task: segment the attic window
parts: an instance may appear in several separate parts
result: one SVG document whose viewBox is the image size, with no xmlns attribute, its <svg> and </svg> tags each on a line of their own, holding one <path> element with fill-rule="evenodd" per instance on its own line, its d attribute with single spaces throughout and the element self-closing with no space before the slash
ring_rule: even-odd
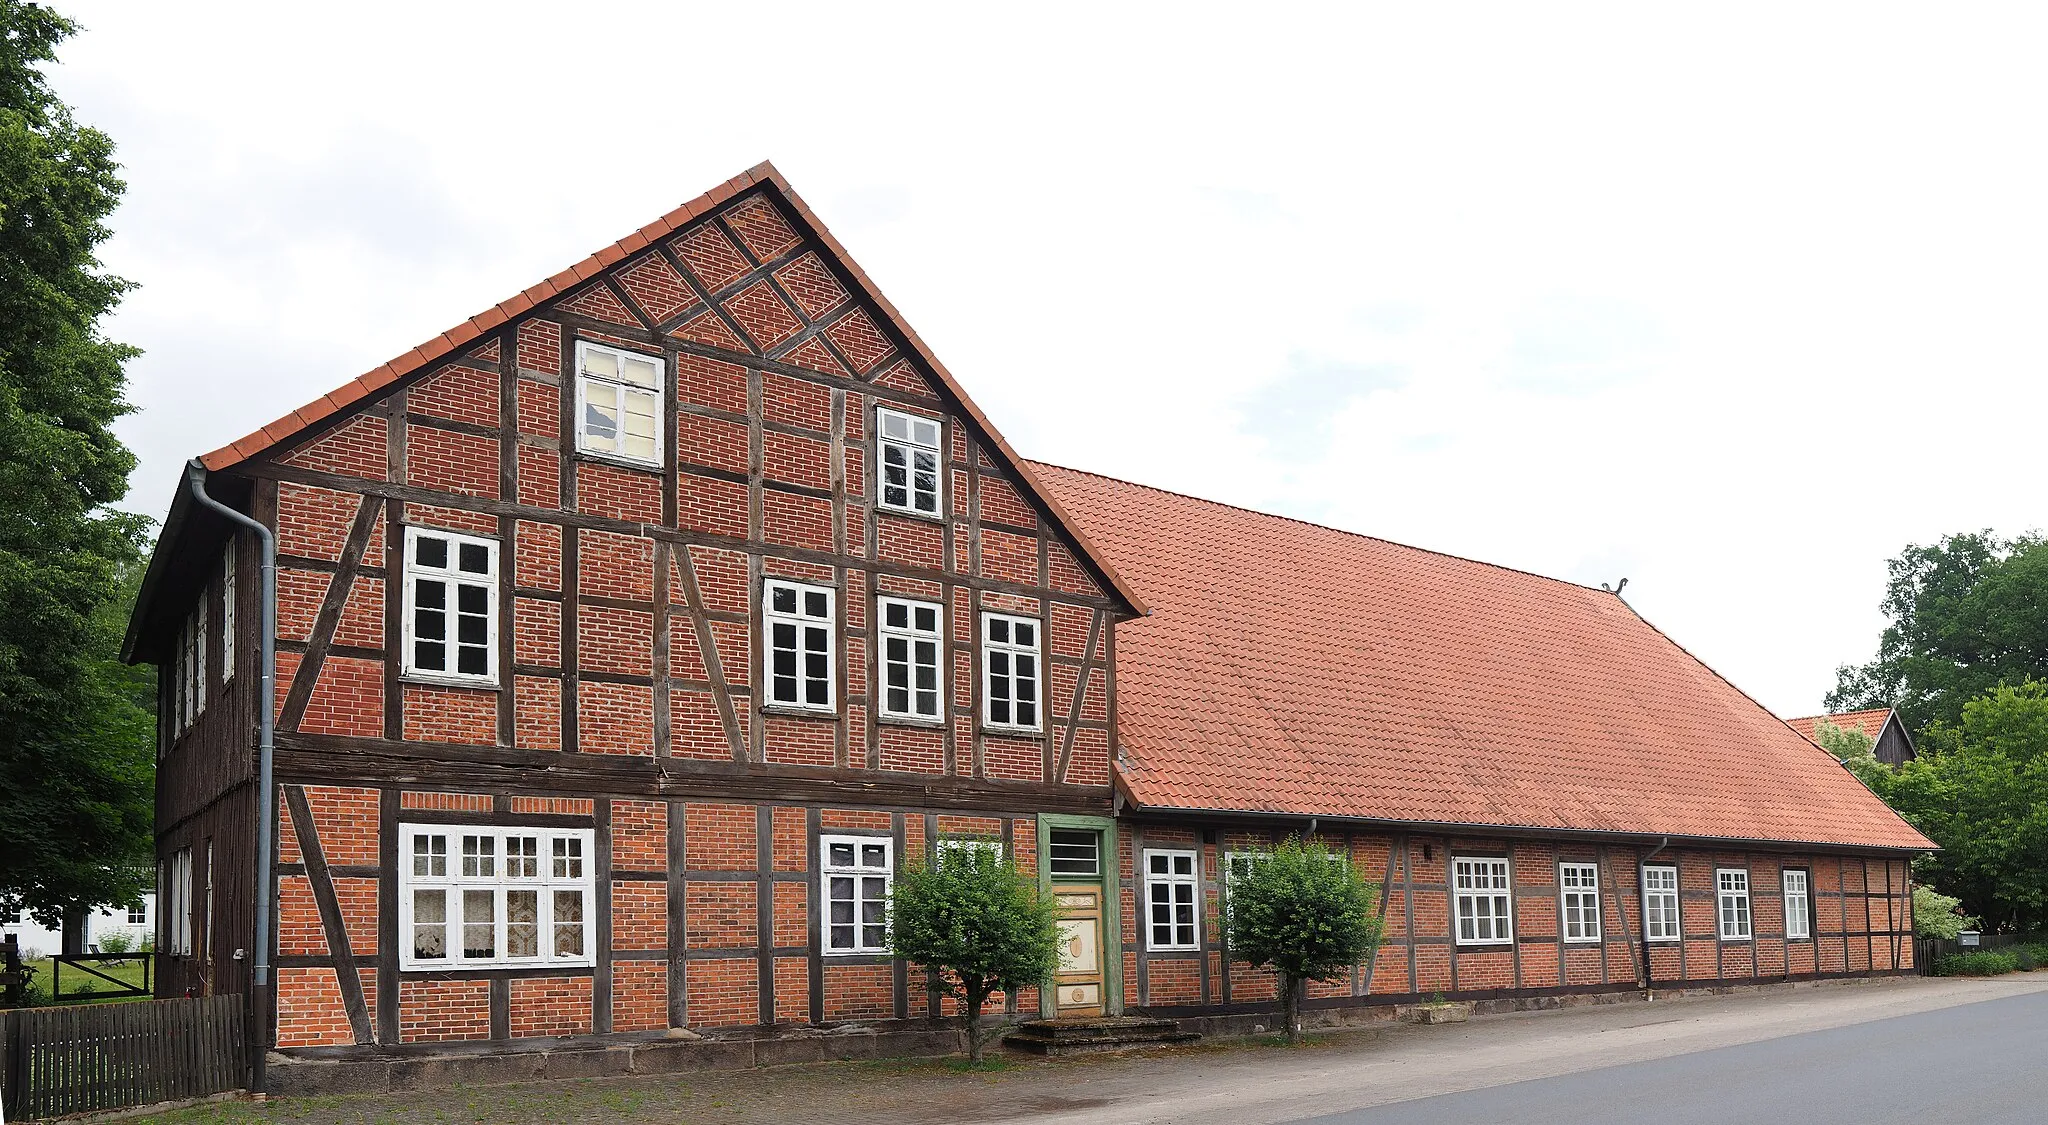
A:
<svg viewBox="0 0 2048 1125">
<path fill-rule="evenodd" d="M 939 465 L 940 427 L 937 420 L 887 409 L 877 409 L 881 471 L 879 504 L 882 508 L 925 516 L 937 516 L 941 513 L 943 492 Z"/>
<path fill-rule="evenodd" d="M 660 425 L 664 364 L 660 358 L 593 343 L 577 342 L 577 441 L 578 450 L 647 465 L 661 465 Z"/>
</svg>

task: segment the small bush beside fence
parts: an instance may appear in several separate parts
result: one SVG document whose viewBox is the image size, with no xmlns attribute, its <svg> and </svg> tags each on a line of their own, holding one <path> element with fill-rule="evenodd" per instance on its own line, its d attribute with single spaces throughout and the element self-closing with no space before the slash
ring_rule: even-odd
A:
<svg viewBox="0 0 2048 1125">
<path fill-rule="evenodd" d="M 1935 962 L 1932 971 L 1935 976 L 1994 976 L 2014 972 L 2019 968 L 2018 960 L 2011 952 L 1979 951 L 1948 955 Z"/>
</svg>

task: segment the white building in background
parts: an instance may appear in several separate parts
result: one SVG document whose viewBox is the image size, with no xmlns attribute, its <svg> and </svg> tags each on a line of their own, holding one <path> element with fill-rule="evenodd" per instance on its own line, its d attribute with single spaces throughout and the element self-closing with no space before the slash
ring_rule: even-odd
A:
<svg viewBox="0 0 2048 1125">
<path fill-rule="evenodd" d="M 89 917 L 87 927 L 87 949 L 105 949 L 105 939 L 110 936 L 125 937 L 128 951 L 140 950 L 146 941 L 154 941 L 157 916 L 155 892 L 145 892 L 137 908 L 111 907 L 103 908 Z M 43 927 L 24 911 L 0 908 L 0 943 L 9 935 L 17 937 L 24 959 L 34 959 L 62 951 L 61 931 Z"/>
</svg>

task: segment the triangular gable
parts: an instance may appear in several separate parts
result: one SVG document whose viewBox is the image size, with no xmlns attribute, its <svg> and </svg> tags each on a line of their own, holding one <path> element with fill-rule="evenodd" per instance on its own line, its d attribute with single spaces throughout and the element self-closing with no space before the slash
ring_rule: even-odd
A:
<svg viewBox="0 0 2048 1125">
<path fill-rule="evenodd" d="M 1060 536 L 1078 547 L 1086 562 L 1133 612 L 1146 613 L 1144 605 L 928 347 L 773 166 L 764 162 L 570 267 L 429 340 L 263 428 L 199 459 L 216 472 L 305 437 L 325 420 L 402 381 L 412 382 L 443 361 L 485 343 L 485 336 L 547 303 L 620 324 L 640 325 L 600 275 L 673 237 L 667 248 L 697 277 L 717 306 L 668 331 L 677 337 L 827 371 L 844 364 L 867 376 L 900 353 L 888 333 L 857 305 L 841 315 L 833 290 L 846 288 L 826 265 L 834 266 L 937 381 L 1003 468 L 1049 513 Z M 760 282 L 738 286 L 757 264 L 791 274 L 793 310 Z M 776 261 L 805 244 L 805 234 L 785 216 L 785 208 L 824 252 L 816 276 L 807 272 L 819 256 L 807 253 Z M 640 287 L 626 280 L 647 281 L 638 262 L 619 279 L 636 303 L 642 303 Z M 695 305 L 672 291 L 667 294 L 671 315 Z M 818 313 L 835 313 L 829 323 L 818 320 Z M 731 330 L 736 323 L 752 346 Z M 698 223 L 717 212 L 718 221 Z"/>
</svg>

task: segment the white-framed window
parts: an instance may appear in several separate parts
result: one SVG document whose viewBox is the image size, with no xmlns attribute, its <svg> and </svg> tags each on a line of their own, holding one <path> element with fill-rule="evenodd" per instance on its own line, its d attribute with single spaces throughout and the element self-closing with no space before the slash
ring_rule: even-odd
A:
<svg viewBox="0 0 2048 1125">
<path fill-rule="evenodd" d="M 1677 941 L 1682 936 L 1678 871 L 1675 866 L 1644 866 L 1642 870 L 1642 878 L 1645 939 L 1651 941 Z"/>
<path fill-rule="evenodd" d="M 886 597 L 879 599 L 878 612 L 883 681 L 880 711 L 883 716 L 935 722 L 942 720 L 942 673 L 943 607 L 934 603 Z"/>
<path fill-rule="evenodd" d="M 1468 857 L 1453 859 L 1453 880 L 1457 927 L 1456 942 L 1461 945 L 1504 944 L 1512 941 L 1512 918 L 1510 868 L 1507 858 Z"/>
<path fill-rule="evenodd" d="M 879 454 L 881 465 L 878 505 L 884 509 L 935 517 L 943 513 L 943 494 L 940 450 L 941 430 L 938 420 L 878 407 L 877 420 Z"/>
<path fill-rule="evenodd" d="M 237 555 L 235 542 L 231 539 L 222 555 L 222 633 L 223 637 L 222 666 L 222 681 L 224 685 L 233 679 L 236 666 L 235 651 L 236 641 L 235 630 L 237 606 Z"/>
<path fill-rule="evenodd" d="M 591 931 L 595 860 L 593 830 L 427 824 L 400 824 L 398 937 L 401 970 L 415 971 L 488 966 L 593 965 L 596 936 Z"/>
<path fill-rule="evenodd" d="M 1565 942 L 1597 942 L 1601 940 L 1601 912 L 1598 885 L 1600 872 L 1596 863 L 1567 862 L 1559 864 L 1559 873 L 1563 927 L 1562 936 Z"/>
<path fill-rule="evenodd" d="M 763 583 L 764 646 L 766 702 L 776 706 L 829 712 L 835 710 L 834 603 L 835 589 L 769 578 Z"/>
<path fill-rule="evenodd" d="M 1200 892 L 1198 854 L 1189 850 L 1149 850 L 1144 851 L 1149 950 L 1192 950 L 1198 948 L 1198 929 Z"/>
<path fill-rule="evenodd" d="M 1049 834 L 1049 871 L 1054 876 L 1098 876 L 1101 870 L 1100 863 L 1101 836 L 1097 831 L 1078 829 L 1052 829 Z"/>
<path fill-rule="evenodd" d="M 405 528 L 406 562 L 403 601 L 403 670 L 407 675 L 466 684 L 495 685 L 499 676 L 497 652 L 499 545 L 498 541 L 442 530 L 414 526 Z"/>
<path fill-rule="evenodd" d="M 1716 869 L 1719 928 L 1719 935 L 1722 940 L 1748 940 L 1752 935 L 1751 915 L 1749 893 L 1749 875 L 1746 869 Z"/>
<path fill-rule="evenodd" d="M 986 837 L 942 837 L 936 841 L 936 849 L 942 858 L 948 854 L 963 854 L 984 853 L 992 855 L 998 863 L 1004 855 L 1004 843 L 997 839 Z"/>
<path fill-rule="evenodd" d="M 195 626 L 194 657 L 195 669 L 192 693 L 193 699 L 193 718 L 199 717 L 205 710 L 210 692 L 210 682 L 207 672 L 207 654 L 209 631 L 209 603 L 206 595 L 203 591 L 195 612 Z"/>
<path fill-rule="evenodd" d="M 662 464 L 661 427 L 664 363 L 660 357 L 579 340 L 575 350 L 577 369 L 577 446 L 578 450 L 650 465 Z"/>
<path fill-rule="evenodd" d="M 1242 852 L 1226 852 L 1224 856 L 1223 872 L 1224 880 L 1222 907 L 1228 919 L 1234 885 L 1258 866 L 1271 859 L 1271 853 L 1264 851 L 1246 851 Z"/>
<path fill-rule="evenodd" d="M 827 908 L 824 918 L 823 953 L 830 954 L 886 953 L 887 904 L 893 881 L 893 841 L 888 837 L 840 835 L 820 836 L 821 894 Z"/>
<path fill-rule="evenodd" d="M 167 902 L 165 908 L 164 940 L 169 952 L 175 955 L 190 955 L 192 951 L 191 907 L 192 903 L 192 854 L 190 847 L 177 849 L 166 864 Z"/>
<path fill-rule="evenodd" d="M 995 613 L 983 613 L 984 721 L 986 726 L 1035 731 L 1040 728 L 1040 624 L 1034 619 Z"/>
<path fill-rule="evenodd" d="M 1787 939 L 1798 940 L 1812 938 L 1812 921 L 1809 871 L 1799 868 L 1787 868 L 1782 872 L 1785 933 Z"/>
<path fill-rule="evenodd" d="M 149 920 L 147 912 L 147 904 L 139 901 L 136 905 L 126 908 L 126 922 L 130 925 L 147 925 Z"/>
</svg>

